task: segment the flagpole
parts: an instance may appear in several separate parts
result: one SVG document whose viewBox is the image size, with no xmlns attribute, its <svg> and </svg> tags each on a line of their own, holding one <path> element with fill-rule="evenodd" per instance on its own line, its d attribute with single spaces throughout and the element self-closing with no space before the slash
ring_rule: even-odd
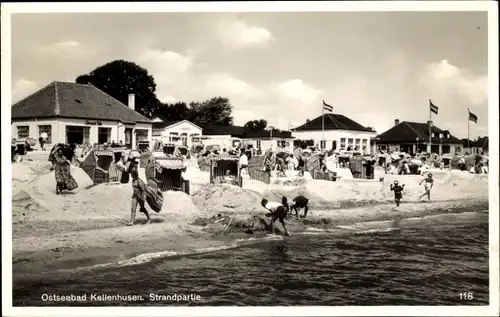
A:
<svg viewBox="0 0 500 317">
<path fill-rule="evenodd" d="M 432 154 L 432 116 L 431 105 L 431 101 L 429 98 L 429 154 Z"/>
<path fill-rule="evenodd" d="M 324 113 L 325 107 L 323 103 L 322 105 L 322 141 L 320 145 L 320 149 L 322 149 L 322 145 L 324 142 Z"/>
<path fill-rule="evenodd" d="M 469 142 L 470 138 L 470 112 L 469 108 L 467 108 L 468 110 L 468 121 L 467 119 L 468 125 L 467 123 L 468 129 L 468 136 L 467 140 L 468 152 L 470 151 L 470 146 Z"/>
</svg>

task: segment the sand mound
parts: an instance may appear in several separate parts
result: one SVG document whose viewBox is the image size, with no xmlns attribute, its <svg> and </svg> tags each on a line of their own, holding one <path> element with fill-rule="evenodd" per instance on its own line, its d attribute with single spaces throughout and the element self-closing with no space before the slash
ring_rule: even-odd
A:
<svg viewBox="0 0 500 317">
<path fill-rule="evenodd" d="M 183 217 L 198 216 L 200 213 L 200 211 L 193 201 L 191 197 L 183 192 L 177 191 L 168 191 L 163 193 L 164 201 L 163 206 L 161 212 L 170 215 L 177 215 Z"/>
<path fill-rule="evenodd" d="M 71 173 L 74 178 L 78 184 L 78 188 L 72 191 L 75 193 L 93 185 L 93 181 L 82 168 L 71 166 Z M 47 174 L 42 176 L 34 183 L 34 187 L 44 190 L 55 194 L 55 173 L 56 172 L 52 171 Z"/>
<path fill-rule="evenodd" d="M 228 212 L 229 211 L 252 211 L 261 210 L 260 202 L 262 198 L 260 193 L 247 189 L 227 184 L 215 185 L 211 184 L 205 186 L 193 195 L 193 201 L 201 210 L 206 211 Z"/>
<path fill-rule="evenodd" d="M 12 164 L 12 180 L 15 181 L 22 182 L 26 182 L 32 180 L 35 176 L 33 171 L 29 166 L 29 165 L 21 163 L 16 163 Z"/>
<path fill-rule="evenodd" d="M 131 184 L 100 184 L 78 193 L 78 200 L 82 201 L 86 201 L 86 209 L 93 213 L 112 214 L 126 215 L 130 212 L 131 204 L 131 200 L 133 192 Z M 167 191 L 163 193 L 164 202 L 160 214 L 171 215 L 188 216 L 198 214 L 199 210 L 194 204 L 190 196 L 182 192 Z M 146 208 L 150 209 L 146 203 Z M 153 210 L 151 214 L 156 214 Z"/>
<path fill-rule="evenodd" d="M 13 196 L 12 201 L 12 222 L 13 224 L 25 221 L 31 219 L 37 219 L 40 213 L 46 213 L 50 211 L 46 207 L 42 205 L 36 200 L 35 200 L 29 192 L 22 190 Z"/>
<path fill-rule="evenodd" d="M 301 186 L 306 184 L 307 183 L 307 179 L 303 178 L 293 178 L 289 179 L 276 179 L 271 182 L 272 185 L 287 186 Z"/>
</svg>

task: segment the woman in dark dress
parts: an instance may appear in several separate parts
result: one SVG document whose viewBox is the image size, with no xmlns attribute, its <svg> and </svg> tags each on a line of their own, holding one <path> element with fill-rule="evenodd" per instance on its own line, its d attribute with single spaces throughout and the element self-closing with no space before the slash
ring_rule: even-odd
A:
<svg viewBox="0 0 500 317">
<path fill-rule="evenodd" d="M 70 191 L 75 189 L 79 186 L 76 181 L 71 174 L 71 164 L 69 160 L 63 155 L 63 151 L 61 148 L 57 150 L 57 154 L 53 162 L 55 171 L 56 185 L 56 193 L 57 195 L 61 194 L 64 189 Z"/>
</svg>

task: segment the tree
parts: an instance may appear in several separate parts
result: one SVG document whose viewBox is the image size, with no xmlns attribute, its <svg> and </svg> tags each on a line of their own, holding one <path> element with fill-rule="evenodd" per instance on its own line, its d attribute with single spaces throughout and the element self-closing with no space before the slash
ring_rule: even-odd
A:
<svg viewBox="0 0 500 317">
<path fill-rule="evenodd" d="M 160 103 L 156 96 L 156 84 L 153 76 L 149 74 L 147 70 L 132 62 L 121 60 L 115 60 L 99 67 L 95 69 L 88 74 L 81 75 L 76 78 L 76 82 L 82 84 L 91 84 L 110 95 L 124 104 L 128 104 L 128 94 L 135 94 L 135 110 L 144 115 L 150 118 L 159 110 Z"/>
<path fill-rule="evenodd" d="M 165 121 L 178 121 L 188 119 L 190 114 L 190 110 L 185 102 L 177 102 L 173 104 L 161 104 L 154 115 L 159 117 Z"/>
<path fill-rule="evenodd" d="M 261 120 L 252 120 L 245 123 L 244 128 L 246 131 L 253 132 L 258 132 L 263 131 L 266 129 L 267 125 L 267 120 L 263 119 L 259 119 Z"/>
<path fill-rule="evenodd" d="M 189 105 L 189 110 L 185 119 L 198 124 L 203 124 L 220 125 L 229 126 L 233 124 L 232 110 L 232 106 L 228 98 L 222 97 L 215 97 L 208 100 L 201 102 L 191 102 Z"/>
</svg>

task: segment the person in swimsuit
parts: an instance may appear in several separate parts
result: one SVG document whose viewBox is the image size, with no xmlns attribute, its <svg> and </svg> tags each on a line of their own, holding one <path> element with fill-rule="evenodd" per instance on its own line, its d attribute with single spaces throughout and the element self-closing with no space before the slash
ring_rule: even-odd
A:
<svg viewBox="0 0 500 317">
<path fill-rule="evenodd" d="M 145 185 L 143 181 L 139 178 L 138 171 L 138 164 L 134 164 L 130 169 L 130 174 L 132 178 L 132 185 L 133 191 L 132 202 L 131 215 L 131 219 L 127 226 L 131 226 L 134 225 L 135 218 L 136 214 L 137 205 L 141 206 L 140 207 L 140 212 L 144 213 L 147 218 L 146 224 L 150 224 L 151 222 L 149 213 L 145 207 L 146 197 Z"/>
<path fill-rule="evenodd" d="M 292 203 L 289 208 L 294 211 L 297 218 L 299 218 L 299 210 L 303 208 L 304 210 L 304 215 L 300 218 L 304 218 L 307 216 L 309 199 L 304 196 L 301 195 L 294 198 Z"/>
<path fill-rule="evenodd" d="M 402 198 L 402 194 L 405 185 L 399 185 L 399 181 L 395 180 L 393 184 L 390 185 L 390 190 L 393 191 L 394 191 L 395 196 L 395 200 L 396 206 L 399 206 Z"/>
<path fill-rule="evenodd" d="M 271 220 L 270 225 L 272 229 L 271 229 L 273 234 L 275 234 L 275 221 L 279 219 L 279 220 L 283 227 L 285 231 L 285 235 L 289 237 L 289 234 L 285 224 L 285 218 L 288 212 L 288 209 L 282 204 L 274 202 L 270 202 L 266 199 L 262 199 L 261 204 L 264 208 L 270 211 L 270 212 L 266 214 L 267 217 L 271 217 Z"/>
<path fill-rule="evenodd" d="M 423 197 L 427 195 L 429 201 L 431 199 L 430 196 L 430 192 L 433 187 L 434 179 L 433 181 L 432 174 L 430 173 L 428 173 L 426 178 L 425 178 L 419 182 L 419 186 L 420 184 L 421 186 L 422 182 L 425 182 L 425 193 L 420 196 L 419 199 L 419 200 L 423 198 Z"/>
</svg>

